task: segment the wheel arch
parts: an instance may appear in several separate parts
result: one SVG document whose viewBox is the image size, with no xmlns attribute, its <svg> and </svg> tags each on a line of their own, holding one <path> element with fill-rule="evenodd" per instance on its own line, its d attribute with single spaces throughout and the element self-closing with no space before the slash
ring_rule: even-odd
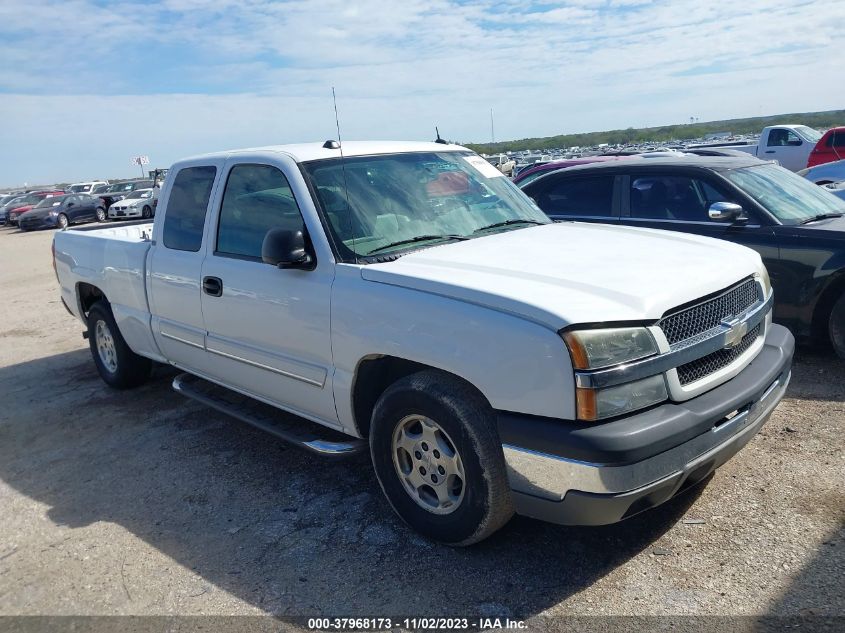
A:
<svg viewBox="0 0 845 633">
<path fill-rule="evenodd" d="M 475 391 L 489 404 L 488 400 L 480 389 L 467 379 L 450 371 L 424 363 L 400 357 L 387 355 L 368 355 L 358 362 L 354 375 L 351 394 L 354 423 L 361 438 L 369 437 L 372 413 L 376 403 L 381 395 L 392 384 L 406 376 L 426 370 L 434 370 L 446 374 L 467 385 Z"/>
<path fill-rule="evenodd" d="M 105 301 L 106 305 L 109 305 L 108 299 L 99 287 L 93 284 L 85 282 L 78 282 L 76 286 L 76 295 L 80 313 L 81 316 L 86 317 L 92 306 L 99 301 Z"/>
<path fill-rule="evenodd" d="M 824 341 L 828 340 L 828 322 L 832 309 L 836 302 L 845 292 L 845 270 L 841 270 L 836 275 L 826 286 L 818 300 L 813 311 L 812 324 L 812 333 L 813 337 L 820 341 Z"/>
</svg>

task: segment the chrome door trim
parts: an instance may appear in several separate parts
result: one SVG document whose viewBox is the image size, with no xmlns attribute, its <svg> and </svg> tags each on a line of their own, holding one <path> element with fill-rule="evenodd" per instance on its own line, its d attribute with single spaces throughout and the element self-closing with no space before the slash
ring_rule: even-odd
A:
<svg viewBox="0 0 845 633">
<path fill-rule="evenodd" d="M 207 351 L 216 355 L 244 363 L 251 366 L 268 371 L 318 387 L 323 388 L 325 384 L 325 380 L 321 381 L 316 380 L 290 372 L 261 363 L 219 350 L 210 347 L 206 347 Z"/>
<path fill-rule="evenodd" d="M 174 335 L 168 333 L 164 331 L 160 331 L 160 335 L 165 338 L 173 340 L 190 346 L 199 349 L 205 349 L 203 346 L 195 342 L 184 339 Z"/>
</svg>

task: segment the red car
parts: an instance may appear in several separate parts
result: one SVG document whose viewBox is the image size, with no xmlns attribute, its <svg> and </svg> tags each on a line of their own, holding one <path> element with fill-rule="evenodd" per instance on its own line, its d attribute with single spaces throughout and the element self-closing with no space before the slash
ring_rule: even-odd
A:
<svg viewBox="0 0 845 633">
<path fill-rule="evenodd" d="M 42 200 L 45 198 L 53 196 L 64 195 L 65 191 L 60 190 L 30 192 L 24 196 L 17 206 L 8 210 L 7 221 L 10 224 L 17 224 L 18 217 L 30 210 Z"/>
<path fill-rule="evenodd" d="M 809 156 L 807 167 L 812 167 L 817 165 L 840 160 L 845 159 L 845 127 L 836 127 L 827 131 L 816 144 Z"/>
</svg>

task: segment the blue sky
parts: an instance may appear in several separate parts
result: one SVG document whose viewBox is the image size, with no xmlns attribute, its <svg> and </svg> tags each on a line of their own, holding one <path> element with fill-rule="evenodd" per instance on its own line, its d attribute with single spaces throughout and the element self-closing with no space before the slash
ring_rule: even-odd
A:
<svg viewBox="0 0 845 633">
<path fill-rule="evenodd" d="M 750 0 L 732 3 L 701 0 L 578 0 L 562 3 L 503 0 L 407 0 L 388 2 L 341 0 L 152 0 L 145 2 L 90 0 L 2 0 L 0 14 L 0 186 L 135 175 L 128 157 L 147 153 L 154 166 L 165 166 L 185 155 L 230 148 L 322 139 L 336 137 L 330 87 L 336 86 L 343 136 L 348 139 L 431 139 L 436 124 L 446 137 L 468 143 L 490 139 L 489 110 L 494 109 L 497 140 L 688 121 L 841 108 L 845 102 L 841 24 L 845 23 L 845 0 Z"/>
</svg>

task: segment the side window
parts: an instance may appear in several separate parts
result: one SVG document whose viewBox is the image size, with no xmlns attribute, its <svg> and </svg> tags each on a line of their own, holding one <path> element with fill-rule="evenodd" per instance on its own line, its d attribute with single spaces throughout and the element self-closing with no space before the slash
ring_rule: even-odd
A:
<svg viewBox="0 0 845 633">
<path fill-rule="evenodd" d="M 786 146 L 801 146 L 803 142 L 801 138 L 794 132 L 790 130 L 787 132 L 786 141 Z"/>
<path fill-rule="evenodd" d="M 198 252 L 202 242 L 203 229 L 210 196 L 216 173 L 216 168 L 211 166 L 186 167 L 179 171 L 170 190 L 163 231 L 164 246 L 171 249 Z"/>
<path fill-rule="evenodd" d="M 631 217 L 635 218 L 661 220 L 708 221 L 706 195 L 699 181 L 686 176 L 658 176 L 632 177 L 630 195 L 630 207 Z M 718 196 L 718 192 L 711 188 L 714 196 Z"/>
<path fill-rule="evenodd" d="M 845 131 L 832 132 L 828 140 L 828 145 L 839 148 L 845 148 Z"/>
<path fill-rule="evenodd" d="M 287 179 L 278 168 L 266 165 L 250 164 L 240 164 L 233 167 L 229 173 L 221 207 L 215 254 L 228 255 L 260 259 L 263 240 L 268 231 L 273 228 L 281 228 L 304 231 L 304 223 L 299 209 Z"/>
<path fill-rule="evenodd" d="M 767 141 L 767 146 L 771 147 L 774 146 L 781 146 L 786 145 L 786 129 L 771 129 Z"/>
<path fill-rule="evenodd" d="M 613 175 L 579 178 L 559 179 L 555 182 L 551 183 L 539 192 L 537 203 L 543 211 L 550 215 L 580 216 L 591 217 L 611 217 L 613 213 L 612 205 L 614 181 Z"/>
</svg>

